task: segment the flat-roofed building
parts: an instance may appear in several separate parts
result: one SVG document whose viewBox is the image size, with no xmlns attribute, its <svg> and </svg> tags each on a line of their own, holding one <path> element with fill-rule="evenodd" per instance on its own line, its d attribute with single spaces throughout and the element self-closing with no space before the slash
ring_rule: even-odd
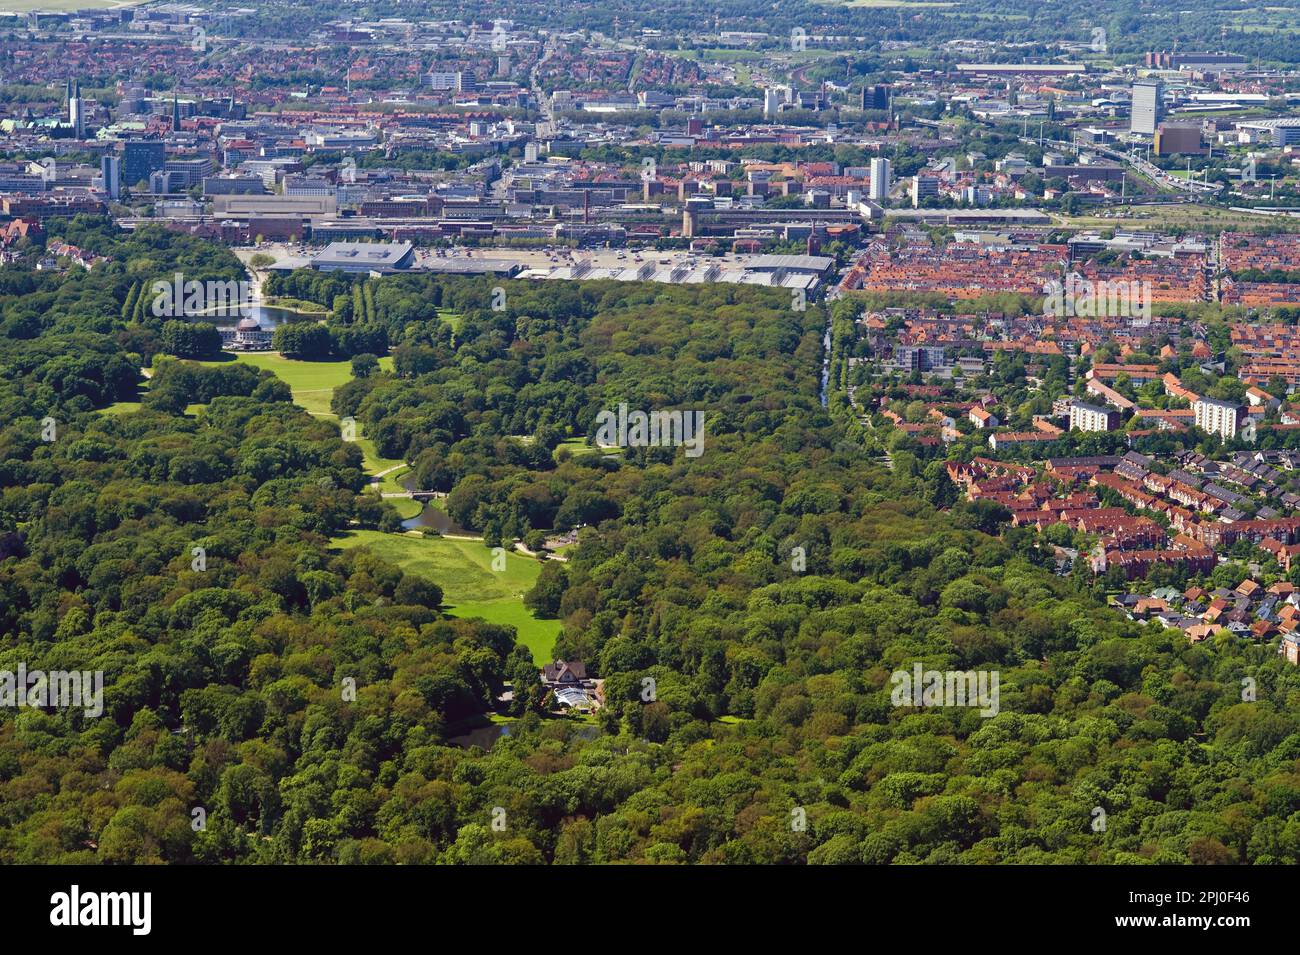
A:
<svg viewBox="0 0 1300 955">
<path fill-rule="evenodd" d="M 414 260 L 414 246 L 408 242 L 393 243 L 379 242 L 333 242 L 311 259 L 312 268 L 323 271 L 364 272 L 389 272 L 409 268 Z"/>
<path fill-rule="evenodd" d="M 1210 398 L 1202 398 L 1193 403 L 1194 420 L 1197 427 L 1211 434 L 1217 434 L 1225 441 L 1236 437 L 1244 416 L 1242 408 L 1237 403 Z"/>
<path fill-rule="evenodd" d="M 1293 117 L 1258 120 L 1245 120 L 1237 122 L 1236 127 L 1239 133 L 1258 141 L 1268 142 L 1273 146 L 1279 148 L 1300 143 L 1300 118 Z"/>
<path fill-rule="evenodd" d="M 912 178 L 910 190 L 913 207 L 919 207 L 920 203 L 928 198 L 937 198 L 939 194 L 940 181 L 938 177 L 918 175 Z"/>
<path fill-rule="evenodd" d="M 1088 432 L 1106 432 L 1118 429 L 1120 422 L 1120 412 L 1114 409 L 1074 400 L 1070 406 L 1070 429 Z"/>
<path fill-rule="evenodd" d="M 337 202 L 334 196 L 305 196 L 220 194 L 212 197 L 215 216 L 222 217 L 272 216 L 278 215 L 333 216 L 337 211 Z"/>
<path fill-rule="evenodd" d="M 1180 124 L 1162 123 L 1155 133 L 1154 144 L 1155 152 L 1159 155 L 1190 154 L 1201 154 L 1206 151 L 1202 143 L 1202 132 L 1200 124 Z"/>
</svg>

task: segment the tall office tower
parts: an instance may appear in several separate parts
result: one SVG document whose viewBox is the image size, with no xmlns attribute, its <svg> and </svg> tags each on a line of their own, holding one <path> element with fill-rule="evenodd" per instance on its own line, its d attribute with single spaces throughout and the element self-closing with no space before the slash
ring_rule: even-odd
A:
<svg viewBox="0 0 1300 955">
<path fill-rule="evenodd" d="M 148 182 L 152 173 L 163 168 L 165 164 L 165 144 L 158 140 L 132 140 L 125 144 L 122 162 L 122 175 L 127 186 L 133 187 L 142 182 Z"/>
<path fill-rule="evenodd" d="M 911 191 L 912 204 L 914 208 L 919 208 L 923 200 L 927 198 L 938 198 L 940 181 L 937 176 L 917 175 L 912 178 Z"/>
<path fill-rule="evenodd" d="M 888 158 L 873 158 L 870 163 L 870 176 L 869 199 L 876 202 L 886 202 L 892 184 L 891 179 L 891 164 Z"/>
<path fill-rule="evenodd" d="M 108 199 L 115 200 L 120 199 L 120 160 L 115 156 L 104 155 L 101 159 L 101 173 L 104 191 Z"/>
<path fill-rule="evenodd" d="M 1163 115 L 1163 84 L 1158 80 L 1136 83 L 1132 86 L 1131 102 L 1131 119 L 1130 132 L 1153 136 Z"/>
</svg>

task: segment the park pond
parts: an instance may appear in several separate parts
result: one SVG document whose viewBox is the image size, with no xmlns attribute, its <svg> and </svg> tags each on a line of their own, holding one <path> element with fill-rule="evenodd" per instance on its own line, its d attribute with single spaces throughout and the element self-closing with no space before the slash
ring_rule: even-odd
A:
<svg viewBox="0 0 1300 955">
<path fill-rule="evenodd" d="M 433 500 L 427 500 L 419 514 L 403 521 L 401 526 L 406 530 L 435 530 L 438 534 L 460 536 L 480 536 L 460 526 Z M 399 483 L 408 490 L 414 490 L 414 473 L 403 478 Z"/>
<path fill-rule="evenodd" d="M 225 327 L 232 328 L 245 318 L 251 318 L 256 320 L 261 330 L 274 331 L 279 325 L 294 321 L 319 320 L 324 315 L 298 311 L 280 306 L 266 305 L 259 302 L 252 302 L 243 308 L 229 314 L 215 314 L 211 316 L 212 322 L 219 328 Z M 200 312 L 191 317 L 202 318 L 204 313 Z"/>
</svg>

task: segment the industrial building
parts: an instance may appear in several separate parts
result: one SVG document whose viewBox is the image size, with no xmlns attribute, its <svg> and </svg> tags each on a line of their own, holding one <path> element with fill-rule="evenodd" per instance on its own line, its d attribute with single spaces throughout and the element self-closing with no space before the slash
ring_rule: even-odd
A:
<svg viewBox="0 0 1300 955">
<path fill-rule="evenodd" d="M 311 258 L 311 268 L 321 271 L 365 272 L 392 272 L 409 268 L 414 261 L 414 246 L 408 242 L 395 243 L 375 242 L 333 242 Z"/>
<path fill-rule="evenodd" d="M 1172 155 L 1176 154 L 1195 155 L 1203 154 L 1206 150 L 1202 143 L 1202 130 L 1200 124 L 1180 124 L 1162 123 L 1157 129 L 1154 139 L 1154 150 L 1157 155 Z"/>
</svg>

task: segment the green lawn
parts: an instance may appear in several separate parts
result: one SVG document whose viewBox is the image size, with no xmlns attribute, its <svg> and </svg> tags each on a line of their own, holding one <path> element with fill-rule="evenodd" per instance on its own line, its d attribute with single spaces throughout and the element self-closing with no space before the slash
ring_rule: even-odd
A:
<svg viewBox="0 0 1300 955">
<path fill-rule="evenodd" d="M 118 401 L 100 410 L 100 413 L 106 415 L 122 415 L 132 413 L 141 409 L 142 403 L 138 401 Z"/>
<path fill-rule="evenodd" d="M 585 454 L 596 453 L 597 449 L 586 444 L 585 438 L 579 437 L 562 440 L 556 448 L 554 453 L 558 454 L 561 449 L 568 449 L 570 453 L 574 458 Z"/>
<path fill-rule="evenodd" d="M 365 467 L 371 475 L 384 472 L 396 464 L 396 470 L 392 470 L 380 479 L 377 486 L 381 494 L 400 494 L 407 489 L 401 485 L 411 471 L 407 465 L 399 464 L 384 457 L 377 457 L 377 466 L 370 465 L 370 457 L 374 450 L 374 443 L 362 437 L 357 442 L 367 454 L 367 463 Z M 424 509 L 424 503 L 412 498 L 385 498 L 405 520 L 409 517 L 414 517 Z"/>
<path fill-rule="evenodd" d="M 289 386 L 293 395 L 294 402 L 313 414 L 330 415 L 330 402 L 334 389 L 352 379 L 350 360 L 306 361 L 285 358 L 274 352 L 255 353 L 242 353 L 230 358 L 216 361 L 200 362 L 206 365 L 219 365 L 232 360 L 243 362 L 272 372 Z"/>
<path fill-rule="evenodd" d="M 538 665 L 549 662 L 560 621 L 535 619 L 522 603 L 522 596 L 534 583 L 540 571 L 540 562 L 517 553 L 507 553 L 505 570 L 498 572 L 491 569 L 492 551 L 478 541 L 423 537 L 414 533 L 396 534 L 362 530 L 350 532 L 332 541 L 338 547 L 366 546 L 381 557 L 437 583 L 443 590 L 448 612 L 457 617 L 480 617 L 490 622 L 515 626 L 520 643 L 528 647 Z"/>
<path fill-rule="evenodd" d="M 361 436 L 362 426 L 358 421 L 357 428 L 358 435 L 356 442 L 363 452 L 364 467 L 367 472 L 373 475 L 405 463 L 397 459 L 391 459 L 380 456 L 372 439 Z M 391 478 L 400 478 L 409 469 L 403 468 L 382 480 L 387 483 Z M 393 486 L 383 486 L 384 491 L 403 491 L 403 487 L 393 484 Z"/>
<path fill-rule="evenodd" d="M 423 504 L 410 498 L 392 498 L 386 500 L 392 506 L 403 520 L 407 520 L 417 516 L 423 511 Z"/>
<path fill-rule="evenodd" d="M 557 456 L 561 449 L 568 449 L 572 457 L 580 457 L 587 454 L 603 453 L 607 455 L 617 455 L 622 453 L 623 449 L 618 447 L 603 449 L 587 445 L 585 437 L 574 437 L 560 441 L 555 450 Z"/>
<path fill-rule="evenodd" d="M 295 403 L 313 415 L 334 418 L 330 405 L 334 390 L 352 379 L 350 360 L 308 361 L 284 358 L 277 353 L 264 352 L 260 353 L 243 353 L 223 360 L 200 362 L 205 365 L 219 365 L 231 360 L 243 362 L 272 372 L 289 386 Z M 386 458 L 379 455 L 372 440 L 361 437 L 359 425 L 357 442 L 363 452 L 365 471 L 374 474 L 404 462 Z M 380 367 L 391 372 L 392 364 L 391 355 L 380 359 Z M 399 487 L 384 487 L 385 490 L 403 490 Z M 414 516 L 417 511 L 403 516 Z"/>
<path fill-rule="evenodd" d="M 400 517 L 405 520 L 415 517 L 421 513 L 423 509 L 423 503 L 412 498 L 402 497 L 397 498 L 384 498 L 385 502 L 394 508 Z"/>
<path fill-rule="evenodd" d="M 269 307 L 284 309 L 299 313 L 301 315 L 309 315 L 323 318 L 330 314 L 329 309 L 315 302 L 289 297 L 280 297 L 272 296 L 263 300 L 263 304 Z"/>
<path fill-rule="evenodd" d="M 410 468 L 405 465 L 401 465 L 396 469 L 384 475 L 378 482 L 379 490 L 384 493 L 398 493 L 403 492 L 407 489 L 401 483 L 410 472 Z M 370 443 L 365 439 L 361 439 L 358 443 L 363 444 Z M 376 470 L 387 470 L 387 466 Z"/>
<path fill-rule="evenodd" d="M 516 598 L 504 598 L 499 600 L 469 601 L 448 610 L 451 615 L 463 618 L 482 618 L 491 623 L 513 626 L 517 634 L 517 642 L 527 647 L 532 654 L 534 662 L 540 667 L 552 661 L 555 642 L 561 628 L 560 620 L 543 620 L 536 618 Z"/>
</svg>

